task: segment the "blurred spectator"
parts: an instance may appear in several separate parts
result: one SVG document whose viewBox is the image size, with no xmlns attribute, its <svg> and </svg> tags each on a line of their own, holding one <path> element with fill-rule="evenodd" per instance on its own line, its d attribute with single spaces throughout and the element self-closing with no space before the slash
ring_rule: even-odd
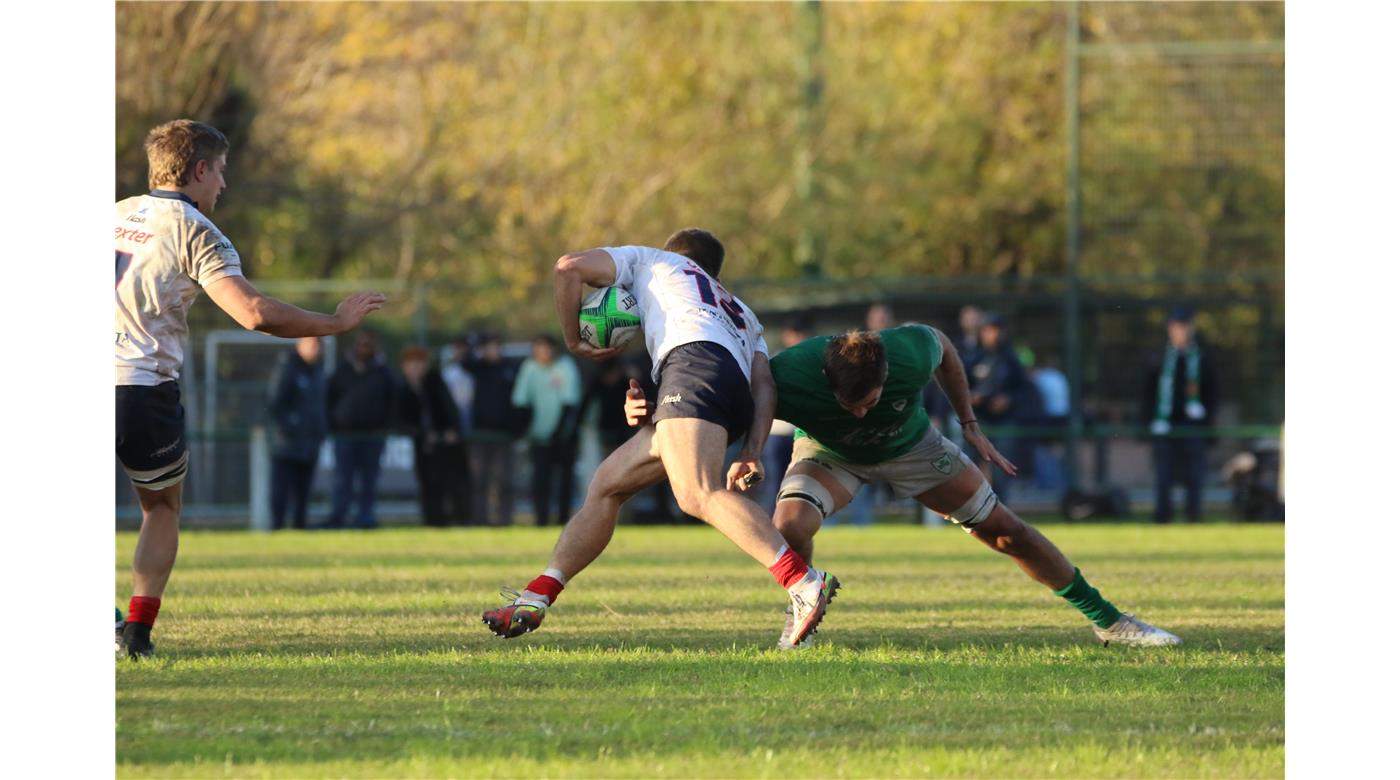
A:
<svg viewBox="0 0 1400 780">
<path fill-rule="evenodd" d="M 895 326 L 894 314 L 890 305 L 886 303 L 875 303 L 869 307 L 866 314 L 865 329 L 871 331 L 876 331 L 891 328 Z"/>
<path fill-rule="evenodd" d="M 284 352 L 274 372 L 269 388 L 269 413 L 272 423 L 272 528 L 282 529 L 289 505 L 292 511 L 290 527 L 302 529 L 306 526 L 308 501 L 320 448 L 327 433 L 326 383 L 322 362 L 322 346 L 319 337 L 305 337 L 297 340 L 294 348 Z"/>
<path fill-rule="evenodd" d="M 324 528 L 343 528 L 353 498 L 358 499 L 354 528 L 376 528 L 375 503 L 381 458 L 387 434 L 394 422 L 396 379 L 379 355 L 376 336 L 362 329 L 356 333 L 352 351 L 345 356 L 330 379 L 327 395 L 330 427 L 335 447 L 335 474 L 331 515 Z"/>
<path fill-rule="evenodd" d="M 474 508 L 472 514 L 475 521 L 498 526 L 506 526 L 512 524 L 514 507 L 515 441 L 519 436 L 521 416 L 511 403 L 511 395 L 517 376 L 518 364 L 504 359 L 500 334 L 489 332 L 482 334 L 479 358 L 466 358 L 465 367 L 475 381 L 475 395 L 472 406 L 471 440 L 469 459 L 472 470 Z"/>
<path fill-rule="evenodd" d="M 978 334 L 984 314 L 982 309 L 974 305 L 964 305 L 959 312 L 959 326 L 961 334 L 955 344 L 960 358 L 965 365 L 969 365 L 974 362 L 980 349 L 980 340 Z"/>
<path fill-rule="evenodd" d="M 973 362 L 966 365 L 974 413 L 984 428 L 1011 424 L 1015 422 L 1017 400 L 1022 399 L 1028 383 L 1021 363 L 1006 334 L 1006 319 L 998 313 L 990 312 L 984 315 L 978 331 L 979 346 Z M 972 451 L 968 455 L 974 459 L 988 475 L 994 490 L 1004 499 L 1009 485 L 1007 476 L 999 469 L 991 468 Z M 1000 452 L 1009 453 L 1014 450 L 1015 440 L 1004 436 L 993 437 L 991 442 Z"/>
<path fill-rule="evenodd" d="M 459 426 L 459 433 L 465 435 L 470 432 L 472 425 L 472 405 L 475 393 L 475 381 L 471 373 L 467 370 L 466 365 L 470 358 L 470 350 L 468 338 L 460 336 L 451 341 L 451 357 L 444 364 L 441 370 L 441 375 L 450 393 L 458 414 Z"/>
<path fill-rule="evenodd" d="M 1070 389 L 1068 379 L 1052 360 L 1031 369 L 1030 378 L 1038 390 L 1041 401 L 1041 425 L 1054 428 L 1062 428 L 1068 424 L 1070 409 Z M 1034 452 L 1034 474 L 1036 486 L 1041 489 L 1059 491 L 1067 487 L 1063 466 L 1055 454 L 1056 436 L 1038 440 Z"/>
<path fill-rule="evenodd" d="M 466 476 L 468 472 L 466 448 L 461 436 L 458 411 L 449 389 L 440 372 L 429 364 L 429 351 L 417 346 L 405 348 L 400 355 L 400 366 L 405 383 L 399 398 L 400 422 L 412 437 L 414 445 L 414 466 L 418 483 L 422 517 L 425 525 L 438 526 L 467 522 L 470 510 Z"/>
<path fill-rule="evenodd" d="M 1031 371 L 1035 364 L 1035 353 L 1025 345 L 1013 346 L 1012 351 L 1021 367 L 1024 380 L 1012 400 L 1011 424 L 1022 429 L 1032 429 L 1045 425 L 1045 415 L 1043 401 L 1038 385 L 1031 379 Z M 1018 475 L 1023 483 L 1039 477 L 1037 466 L 1038 453 L 1042 448 L 1042 436 L 1032 433 L 1020 433 L 1009 442 L 1010 450 L 999 450 L 1018 466 Z"/>
<path fill-rule="evenodd" d="M 789 422 L 775 419 L 770 429 L 770 434 L 761 456 L 766 479 L 759 485 L 755 499 L 770 515 L 776 508 L 777 494 L 785 472 L 790 462 L 794 443 L 795 427 Z M 784 350 L 814 336 L 814 327 L 810 317 L 800 316 L 785 327 L 781 336 L 781 345 Z"/>
<path fill-rule="evenodd" d="M 1070 411 L 1070 389 L 1068 379 L 1052 359 L 1032 368 L 1031 377 L 1041 396 L 1045 424 L 1054 426 L 1067 424 Z"/>
<path fill-rule="evenodd" d="M 512 404 L 532 411 L 528 434 L 531 445 L 532 469 L 532 494 L 537 526 L 549 525 L 551 502 L 556 507 L 560 525 L 566 523 L 570 516 L 573 500 L 579 404 L 581 399 L 579 373 L 571 357 L 560 354 L 552 338 L 541 334 L 532 342 L 532 358 L 522 366 L 512 394 Z"/>
<path fill-rule="evenodd" d="M 1174 484 L 1182 483 L 1186 490 L 1186 519 L 1197 523 L 1202 516 L 1201 496 L 1206 467 L 1206 454 L 1218 399 L 1216 375 L 1210 354 L 1196 338 L 1193 311 L 1179 307 L 1171 313 L 1167 325 L 1168 343 L 1148 364 L 1144 373 L 1141 419 L 1150 429 L 1156 482 L 1155 522 L 1169 523 L 1174 515 L 1171 491 Z"/>
</svg>

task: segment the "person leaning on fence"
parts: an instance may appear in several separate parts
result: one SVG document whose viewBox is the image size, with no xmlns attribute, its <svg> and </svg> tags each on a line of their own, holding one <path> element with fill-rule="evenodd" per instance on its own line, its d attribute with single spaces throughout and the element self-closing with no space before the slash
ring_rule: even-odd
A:
<svg viewBox="0 0 1400 780">
<path fill-rule="evenodd" d="M 470 512 L 466 475 L 467 471 L 466 449 L 461 437 L 457 407 L 441 372 L 429 364 L 429 353 L 425 348 L 414 346 L 403 349 L 399 356 L 404 383 L 398 396 L 400 424 L 413 439 L 415 473 L 418 483 L 423 524 L 430 526 L 445 526 L 453 523 L 466 524 Z"/>
<path fill-rule="evenodd" d="M 1217 376 L 1211 355 L 1196 336 L 1193 311 L 1179 307 L 1172 312 L 1167 323 L 1168 341 L 1163 350 L 1153 355 L 1143 373 L 1141 420 L 1148 427 L 1152 444 L 1156 484 L 1154 522 L 1171 522 L 1174 512 L 1171 490 L 1176 483 L 1184 484 L 1186 492 L 1185 518 L 1192 523 L 1202 519 L 1202 491 L 1206 468 L 1206 458 L 1218 400 Z"/>
<path fill-rule="evenodd" d="M 291 510 L 290 528 L 305 529 L 309 498 L 321 445 L 327 432 L 326 398 L 327 389 L 322 360 L 322 341 L 315 337 L 304 337 L 282 355 L 269 386 L 269 414 L 272 430 L 272 528 L 283 529 L 289 506 Z"/>
<path fill-rule="evenodd" d="M 364 529 L 377 527 L 375 503 L 380 472 L 380 459 L 384 451 L 387 433 L 394 423 L 396 379 L 379 355 L 376 336 L 366 331 L 356 333 L 353 349 L 339 364 L 328 385 L 328 406 L 331 431 L 334 439 L 335 473 L 331 516 L 323 528 L 343 528 L 353 497 L 357 504 L 357 515 L 351 526 Z"/>
<path fill-rule="evenodd" d="M 549 525 L 551 503 L 556 508 L 560 526 L 565 524 L 571 516 L 575 482 L 574 471 L 578 445 L 578 413 L 581 396 L 579 372 L 571 356 L 561 354 L 553 339 L 547 335 L 538 335 L 532 343 L 532 358 L 522 366 L 512 394 L 512 403 L 517 407 L 530 409 L 531 418 L 528 434 L 531 446 L 532 470 L 532 495 L 537 526 Z"/>
<path fill-rule="evenodd" d="M 511 396 L 519 369 L 519 364 L 504 357 L 501 337 L 492 331 L 481 335 L 478 357 L 467 357 L 462 364 L 475 381 L 469 453 L 472 474 L 474 506 L 472 514 L 474 521 L 502 527 L 512 524 L 515 499 L 515 444 L 520 435 L 522 413 L 511 404 Z"/>
</svg>

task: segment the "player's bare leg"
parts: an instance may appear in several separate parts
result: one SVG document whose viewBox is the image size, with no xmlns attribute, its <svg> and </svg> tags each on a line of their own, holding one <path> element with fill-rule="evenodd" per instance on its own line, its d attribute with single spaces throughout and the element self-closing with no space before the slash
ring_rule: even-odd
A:
<svg viewBox="0 0 1400 780">
<path fill-rule="evenodd" d="M 503 591 L 512 601 L 506 606 L 483 613 L 482 621 L 498 636 L 508 639 L 534 630 L 542 623 L 546 610 L 557 598 L 566 583 L 594 561 L 608 545 L 615 530 L 621 506 L 636 493 L 660 482 L 666 475 L 656 448 L 653 426 L 645 426 L 601 463 L 588 487 L 584 504 L 565 526 L 555 546 L 545 572 L 530 583 L 523 593 Z"/>
<path fill-rule="evenodd" d="M 615 530 L 621 506 L 635 494 L 662 481 L 666 476 L 655 442 L 653 426 L 645 426 L 613 452 L 601 463 L 588 487 L 584 504 L 565 526 L 553 551 L 548 566 L 561 572 L 570 580 L 598 557 L 609 543 Z"/>
<path fill-rule="evenodd" d="M 178 552 L 179 516 L 182 505 L 182 482 L 160 490 L 136 489 L 143 516 L 141 528 L 133 560 L 133 596 L 161 598 L 171 573 Z"/>
<path fill-rule="evenodd" d="M 808 501 L 798 498 L 780 496 L 775 509 L 773 520 L 775 526 L 790 547 L 810 565 L 813 561 L 814 549 L 814 537 L 820 529 L 824 518 L 821 511 Z M 806 476 L 816 480 L 830 493 L 834 504 L 829 510 L 830 514 L 837 512 L 851 501 L 852 497 L 845 487 L 826 470 L 812 463 L 799 461 L 790 466 L 784 478 L 799 475 Z"/>
<path fill-rule="evenodd" d="M 1035 528 L 1027 524 L 998 501 L 990 515 L 970 530 L 971 535 L 991 548 L 1012 558 L 1032 579 L 1056 591 L 1068 586 L 1074 578 L 1075 570 L 1073 566 L 1060 550 Z M 920 503 L 945 516 L 950 515 L 965 504 L 987 481 L 980 470 L 965 468 L 950 480 L 916 497 Z"/>
<path fill-rule="evenodd" d="M 1028 576 L 1051 589 L 1078 609 L 1094 624 L 1095 633 L 1104 644 L 1115 643 L 1142 646 L 1180 644 L 1178 637 L 1119 611 L 1084 580 L 1082 574 L 1051 541 L 997 501 L 985 518 L 968 529 L 970 534 L 991 548 L 1012 558 Z M 919 502 L 942 515 L 952 518 L 984 489 L 986 480 L 978 469 L 966 468 L 946 482 L 916 497 Z"/>
<path fill-rule="evenodd" d="M 133 588 L 132 607 L 122 628 L 121 649 L 132 657 L 151 656 L 155 650 L 149 634 L 177 556 L 183 481 L 159 490 L 136 489 L 143 516 L 141 528 L 133 560 Z"/>
<path fill-rule="evenodd" d="M 840 586 L 836 578 L 811 566 L 789 546 L 757 504 L 727 489 L 723 468 L 727 437 L 723 428 L 717 424 L 695 418 L 668 418 L 656 422 L 656 436 L 661 458 L 682 511 L 701 518 L 769 570 L 790 595 L 793 628 L 789 632 L 794 643 L 799 643 L 814 633 Z"/>
<path fill-rule="evenodd" d="M 822 525 L 823 513 L 809 500 L 791 495 L 784 496 L 781 490 L 774 513 L 774 524 L 792 549 L 809 565 L 813 565 L 814 547 L 814 537 Z M 820 483 L 824 489 L 830 493 L 830 513 L 838 511 L 849 503 L 852 497 L 841 483 L 820 467 L 808 462 L 798 461 L 790 466 L 784 477 L 784 483 L 791 477 L 800 476 L 810 477 Z M 785 613 L 785 625 L 777 643 L 778 649 L 789 650 L 800 647 L 808 647 L 813 643 L 810 634 L 804 640 L 794 643 L 793 635 L 796 624 L 794 612 L 789 606 Z"/>
<path fill-rule="evenodd" d="M 726 488 L 723 467 L 727 436 L 721 425 L 696 418 L 671 418 L 658 421 L 655 425 L 658 449 L 677 502 L 683 512 L 700 518 L 718 530 L 752 558 L 765 566 L 772 565 L 786 542 L 757 504 Z"/>
</svg>

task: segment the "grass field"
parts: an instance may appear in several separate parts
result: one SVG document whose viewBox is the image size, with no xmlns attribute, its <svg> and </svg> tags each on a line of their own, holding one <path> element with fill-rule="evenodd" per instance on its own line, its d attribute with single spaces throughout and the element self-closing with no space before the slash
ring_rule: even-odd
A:
<svg viewBox="0 0 1400 780">
<path fill-rule="evenodd" d="M 147 663 L 117 662 L 117 776 L 354 777 L 453 776 L 756 777 L 1281 777 L 1283 773 L 1284 629 L 1282 527 L 1213 525 L 1199 526 L 1043 526 L 1117 606 L 1183 635 L 1186 648 L 1145 651 L 1095 646 L 1085 620 L 1003 559 L 954 529 L 831 529 L 818 536 L 818 557 L 846 583 L 811 652 L 773 651 L 785 597 L 763 570 L 705 528 L 621 528 L 607 554 L 568 589 L 540 632 L 507 642 L 491 637 L 477 617 L 503 583 L 518 587 L 542 568 L 556 530 L 409 530 L 307 534 L 186 533 L 156 634 L 160 658 Z M 134 534 L 118 535 L 117 591 L 126 595 Z"/>
</svg>

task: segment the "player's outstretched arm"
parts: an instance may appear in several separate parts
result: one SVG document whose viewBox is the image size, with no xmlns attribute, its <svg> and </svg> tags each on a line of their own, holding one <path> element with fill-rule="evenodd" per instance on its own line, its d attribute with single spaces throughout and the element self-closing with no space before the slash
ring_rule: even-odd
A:
<svg viewBox="0 0 1400 780">
<path fill-rule="evenodd" d="M 370 312 L 381 309 L 386 297 L 381 293 L 361 292 L 350 295 L 338 305 L 335 313 L 329 315 L 308 311 L 262 294 L 242 276 L 227 276 L 210 284 L 204 289 L 213 301 L 244 328 L 275 336 L 288 338 L 339 334 L 356 328 Z"/>
<path fill-rule="evenodd" d="M 764 477 L 762 465 L 762 453 L 772 426 L 776 405 L 776 384 L 766 355 L 759 353 L 753 357 L 750 386 L 754 405 L 753 421 L 746 437 L 745 443 L 729 470 L 727 477 L 727 488 L 745 491 L 758 484 Z"/>
<path fill-rule="evenodd" d="M 585 252 L 567 254 L 559 258 L 555 265 L 555 306 L 566 348 L 575 355 L 600 360 L 620 354 L 621 348 L 600 349 L 582 341 L 579 330 L 579 316 L 582 285 L 586 283 L 594 287 L 610 286 L 616 278 L 616 267 L 611 256 L 604 249 L 593 249 Z"/>
<path fill-rule="evenodd" d="M 1000 454 L 981 431 L 972 408 L 969 387 L 964 367 L 953 343 L 941 330 L 933 329 L 942 344 L 942 361 L 935 370 L 935 377 L 957 415 L 964 437 L 984 459 L 993 463 L 1008 474 L 1013 475 L 1017 473 L 1017 467 Z"/>
</svg>

